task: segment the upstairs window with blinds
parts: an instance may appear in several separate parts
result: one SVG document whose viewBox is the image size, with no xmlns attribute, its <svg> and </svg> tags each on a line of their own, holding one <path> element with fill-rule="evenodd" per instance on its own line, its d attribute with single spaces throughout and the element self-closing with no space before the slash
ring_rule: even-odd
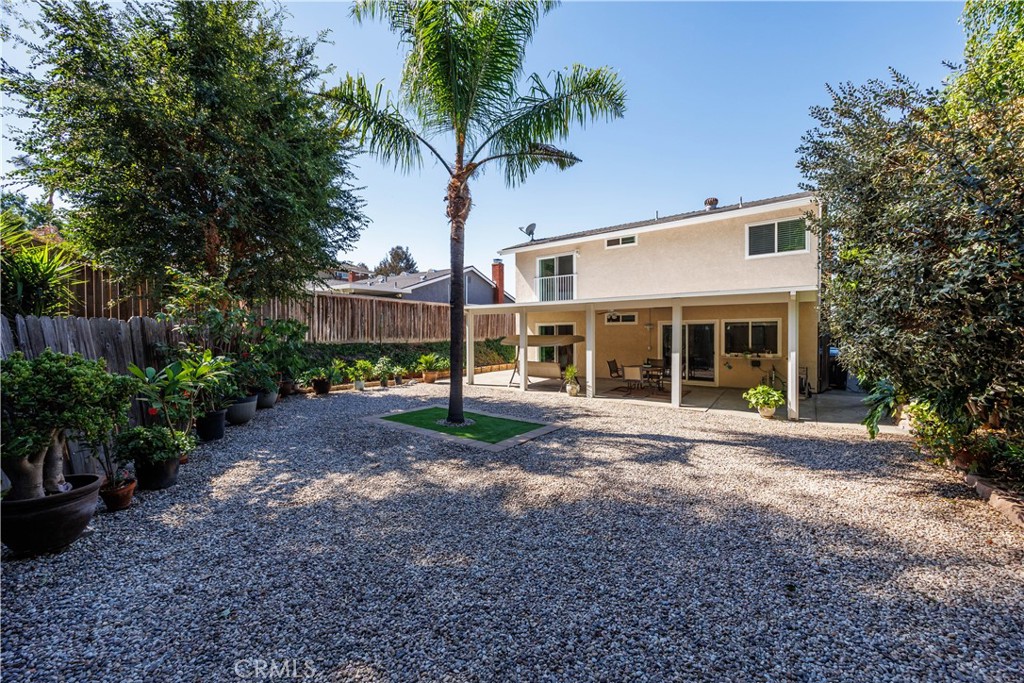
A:
<svg viewBox="0 0 1024 683">
<path fill-rule="evenodd" d="M 775 222 L 748 226 L 747 256 L 752 257 L 786 253 L 791 252 L 804 252 L 808 250 L 807 241 L 807 231 L 804 219 L 799 218 Z"/>
</svg>

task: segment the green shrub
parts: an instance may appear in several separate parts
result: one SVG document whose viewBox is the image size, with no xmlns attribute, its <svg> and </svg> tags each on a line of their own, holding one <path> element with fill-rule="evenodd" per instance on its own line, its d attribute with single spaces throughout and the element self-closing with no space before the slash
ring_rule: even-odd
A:
<svg viewBox="0 0 1024 683">
<path fill-rule="evenodd" d="M 138 426 L 121 433 L 116 437 L 116 447 L 118 456 L 124 459 L 154 463 L 180 458 L 194 450 L 196 443 L 194 438 L 181 432 L 174 432 L 163 426 L 144 427 Z"/>
<path fill-rule="evenodd" d="M 765 385 L 759 385 L 746 391 L 741 397 L 747 401 L 750 408 L 774 408 L 782 405 L 786 402 L 785 397 L 781 391 L 772 387 Z"/>
</svg>

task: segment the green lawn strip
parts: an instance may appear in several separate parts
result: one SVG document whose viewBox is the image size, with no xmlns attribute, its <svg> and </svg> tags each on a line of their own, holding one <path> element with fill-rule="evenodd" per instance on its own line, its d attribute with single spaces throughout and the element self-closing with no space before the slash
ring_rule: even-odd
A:
<svg viewBox="0 0 1024 683">
<path fill-rule="evenodd" d="M 493 444 L 545 426 L 541 424 L 494 417 L 470 412 L 464 412 L 466 418 L 474 421 L 474 424 L 460 427 L 450 427 L 437 423 L 447 417 L 447 409 L 435 407 L 382 417 L 383 419 L 460 437 L 472 439 Z"/>
</svg>

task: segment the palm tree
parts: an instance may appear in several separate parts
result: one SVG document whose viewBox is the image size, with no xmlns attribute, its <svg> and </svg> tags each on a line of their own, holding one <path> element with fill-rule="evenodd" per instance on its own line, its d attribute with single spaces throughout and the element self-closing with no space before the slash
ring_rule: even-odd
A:
<svg viewBox="0 0 1024 683">
<path fill-rule="evenodd" d="M 617 75 L 608 68 L 589 69 L 578 64 L 553 74 L 549 85 L 537 74 L 530 75 L 525 93 L 520 93 L 525 52 L 541 17 L 558 3 L 493 0 L 361 0 L 351 10 L 356 21 L 383 20 L 408 48 L 398 96 L 383 92 L 381 83 L 371 91 L 362 76 L 348 76 L 340 85 L 326 92 L 337 108 L 339 124 L 351 132 L 365 151 L 405 172 L 421 166 L 424 149 L 437 159 L 448 173 L 446 216 L 450 222 L 451 288 L 451 377 L 448 422 L 464 422 L 462 383 L 465 305 L 463 270 L 465 225 L 471 209 L 470 181 L 483 165 L 502 167 L 506 184 L 513 188 L 545 164 L 566 170 L 581 160 L 553 144 L 565 139 L 573 123 L 584 126 L 592 120 L 621 118 L 625 110 L 625 91 Z M 435 146 L 438 137 L 454 143 L 454 156 L 447 160 Z"/>
</svg>

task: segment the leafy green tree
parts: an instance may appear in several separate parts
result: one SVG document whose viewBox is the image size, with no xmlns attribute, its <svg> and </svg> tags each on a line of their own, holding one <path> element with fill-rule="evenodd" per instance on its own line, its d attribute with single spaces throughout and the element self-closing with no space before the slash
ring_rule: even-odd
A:
<svg viewBox="0 0 1024 683">
<path fill-rule="evenodd" d="M 296 293 L 322 269 L 330 267 L 337 251 L 348 248 L 364 226 L 361 203 L 351 188 L 350 151 L 318 91 L 324 71 L 316 63 L 315 52 L 321 41 L 293 37 L 283 31 L 281 11 L 267 11 L 254 1 L 210 2 L 167 0 L 157 3 L 130 1 L 121 9 L 83 1 L 42 0 L 34 37 L 22 41 L 34 65 L 23 72 L 3 63 L 4 88 L 14 97 L 7 112 L 25 117 L 32 125 L 12 137 L 22 153 L 33 161 L 14 172 L 23 181 L 56 190 L 71 203 L 67 235 L 128 282 L 163 282 L 167 265 L 191 273 L 225 278 L 231 290 L 249 299 Z"/>
<path fill-rule="evenodd" d="M 397 275 L 403 273 L 410 273 L 417 272 L 418 267 L 408 248 L 409 247 L 397 246 L 391 248 L 388 254 L 377 266 L 374 271 L 374 275 Z"/>
<path fill-rule="evenodd" d="M 555 74 L 549 83 L 537 74 L 530 75 L 525 92 L 520 92 L 525 52 L 543 15 L 556 5 L 552 2 L 462 0 L 458 1 L 368 0 L 357 2 L 352 12 L 357 21 L 382 19 L 407 48 L 399 94 L 384 93 L 381 84 L 371 90 L 362 77 L 349 77 L 326 94 L 336 104 L 340 125 L 358 135 L 363 149 L 404 171 L 419 167 L 424 151 L 436 159 L 447 172 L 446 216 L 449 222 L 451 267 L 453 274 L 463 273 L 466 223 L 472 208 L 470 182 L 482 167 L 499 166 L 508 186 L 516 186 L 544 165 L 566 170 L 581 159 L 554 145 L 567 138 L 573 123 L 582 126 L 598 118 L 615 119 L 624 115 L 626 95 L 618 76 L 608 68 L 590 69 L 578 64 Z M 464 421 L 461 377 L 464 360 L 465 291 L 462 277 L 451 278 L 451 381 L 448 420 L 457 424 Z M 455 147 L 447 159 L 438 151 L 438 138 Z"/>
<path fill-rule="evenodd" d="M 0 211 L 7 213 L 8 219 L 14 221 L 25 229 L 32 230 L 48 225 L 61 226 L 62 221 L 51 205 L 45 202 L 32 202 L 23 194 L 17 192 L 1 191 L 0 196 Z"/>
<path fill-rule="evenodd" d="M 1020 60 L 1024 34 L 1021 3 L 1003 13 L 992 3 L 969 3 L 965 23 L 971 29 L 965 61 L 942 90 L 923 90 L 894 71 L 890 80 L 830 88 L 832 105 L 811 109 L 819 125 L 804 136 L 799 166 L 826 209 L 815 227 L 823 237 L 823 307 L 847 363 L 870 381 L 890 380 L 892 389 L 881 393 L 923 400 L 949 423 L 970 421 L 1021 433 L 1024 424 L 1024 238 L 1024 80 L 1014 60 Z"/>
</svg>

